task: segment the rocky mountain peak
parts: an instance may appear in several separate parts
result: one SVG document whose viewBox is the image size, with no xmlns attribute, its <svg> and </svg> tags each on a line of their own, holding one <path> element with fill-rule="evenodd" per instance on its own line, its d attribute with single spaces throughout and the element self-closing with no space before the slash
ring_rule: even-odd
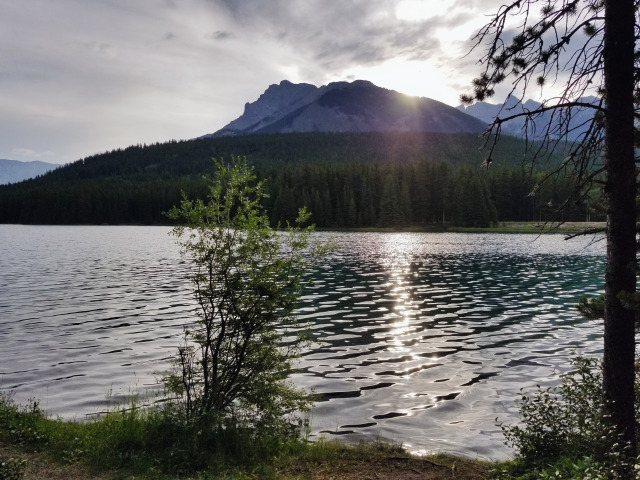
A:
<svg viewBox="0 0 640 480">
<path fill-rule="evenodd" d="M 449 106 L 431 99 L 404 95 L 392 90 L 379 87 L 369 81 L 363 80 L 334 82 L 320 87 L 305 83 L 297 84 L 284 80 L 278 84 L 270 85 L 257 100 L 246 104 L 243 114 L 212 135 L 216 136 L 237 135 L 256 133 L 277 133 L 327 131 L 413 131 L 436 132 L 481 132 L 486 128 L 486 124 Z"/>
</svg>

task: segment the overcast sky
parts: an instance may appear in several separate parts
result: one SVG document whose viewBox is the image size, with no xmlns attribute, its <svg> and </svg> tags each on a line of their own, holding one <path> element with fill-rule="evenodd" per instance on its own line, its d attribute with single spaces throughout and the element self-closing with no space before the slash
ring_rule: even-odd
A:
<svg viewBox="0 0 640 480">
<path fill-rule="evenodd" d="M 322 85 L 332 81 L 362 79 L 404 93 L 433 98 L 454 106 L 480 68 L 475 62 L 479 53 L 465 58 L 470 38 L 502 0 L 0 0 L 0 158 L 65 163 L 104 151 L 134 144 L 192 138 L 216 131 L 243 113 L 245 102 L 253 102 L 271 84 L 286 80 Z"/>
</svg>

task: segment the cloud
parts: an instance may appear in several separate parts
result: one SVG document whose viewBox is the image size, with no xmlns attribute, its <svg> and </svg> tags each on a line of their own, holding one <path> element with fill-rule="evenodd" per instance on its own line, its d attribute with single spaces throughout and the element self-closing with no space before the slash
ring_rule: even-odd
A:
<svg viewBox="0 0 640 480">
<path fill-rule="evenodd" d="M 446 38 L 448 29 L 461 27 L 478 16 L 477 9 L 467 2 L 458 2 L 453 8 L 453 14 L 446 10 L 439 11 L 434 7 L 438 2 L 423 2 L 435 15 L 415 21 L 401 21 L 396 15 L 396 7 L 398 3 L 385 0 L 356 0 L 348 2 L 327 2 L 319 0 L 276 0 L 268 2 L 257 0 L 242 1 L 224 0 L 220 2 L 243 28 L 262 32 L 266 40 L 275 42 L 295 56 L 305 60 L 300 62 L 300 71 L 306 80 L 328 78 L 354 66 L 374 66 L 400 57 L 412 61 L 433 61 L 449 54 L 442 44 L 448 44 L 448 51 L 456 39 Z M 463 44 L 457 48 L 462 51 Z"/>
<path fill-rule="evenodd" d="M 0 44 L 13 46 L 3 51 L 0 66 L 0 157 L 54 151 L 59 164 L 102 151 L 134 144 L 195 137 L 216 130 L 241 114 L 245 103 L 256 99 L 269 85 L 285 79 L 322 85 L 330 81 L 361 78 L 383 82 L 383 87 L 401 89 L 425 96 L 434 96 L 433 78 L 444 85 L 437 91 L 455 101 L 454 89 L 469 82 L 477 71 L 471 58 L 460 60 L 465 40 L 473 33 L 465 29 L 485 13 L 496 0 L 425 0 L 430 15 L 404 21 L 395 14 L 399 0 L 353 0 L 346 2 L 315 0 L 148 0 L 139 3 L 126 0 L 58 0 L 54 2 L 25 0 L 3 3 L 3 27 L 0 31 Z"/>
<path fill-rule="evenodd" d="M 235 36 L 232 32 L 226 31 L 219 30 L 212 32 L 209 36 L 214 39 L 217 40 L 226 40 L 234 37 Z"/>
</svg>

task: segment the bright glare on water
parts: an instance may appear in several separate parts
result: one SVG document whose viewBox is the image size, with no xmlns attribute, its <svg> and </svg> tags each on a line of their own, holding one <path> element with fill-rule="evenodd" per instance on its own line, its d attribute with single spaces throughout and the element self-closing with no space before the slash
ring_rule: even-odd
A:
<svg viewBox="0 0 640 480">
<path fill-rule="evenodd" d="M 318 400 L 311 417 L 313 433 L 350 439 L 377 438 L 400 442 L 413 452 L 445 451 L 474 457 L 499 459 L 510 454 L 494 421 L 516 422 L 518 390 L 553 384 L 574 354 L 600 355 L 602 324 L 579 317 L 574 307 L 579 296 L 602 292 L 605 244 L 590 237 L 565 241 L 561 235 L 382 233 L 317 233 L 317 239 L 332 238 L 342 247 L 315 268 L 315 285 L 305 293 L 298 312 L 316 341 L 303 355 L 294 382 L 316 392 Z M 49 413 L 79 420 L 133 394 L 149 394 L 157 389 L 156 379 L 182 340 L 182 326 L 193 319 L 194 304 L 189 292 L 188 269 L 166 227 L 61 227 L 0 225 L 0 338 L 3 360 L 0 370 L 0 390 L 13 390 L 18 401 L 37 398 Z"/>
</svg>

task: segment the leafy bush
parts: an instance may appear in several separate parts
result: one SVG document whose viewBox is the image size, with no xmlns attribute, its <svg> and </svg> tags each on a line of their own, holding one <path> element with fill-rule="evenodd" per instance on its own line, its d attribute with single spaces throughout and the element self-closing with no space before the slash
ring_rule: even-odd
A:
<svg viewBox="0 0 640 480">
<path fill-rule="evenodd" d="M 562 459 L 555 464 L 548 468 L 543 469 L 537 476 L 537 480 L 607 480 L 620 478 L 610 466 L 603 462 L 594 461 L 592 457 L 583 457 L 585 458 L 574 460 L 567 458 Z M 636 472 L 633 478 L 637 478 L 640 473 L 640 458 L 638 458 L 632 468 L 632 472 Z"/>
<path fill-rule="evenodd" d="M 308 395 L 288 381 L 295 359 L 305 341 L 294 312 L 309 266 L 331 247 L 311 243 L 309 238 L 312 228 L 290 227 L 284 233 L 273 230 L 262 205 L 265 194 L 263 182 L 258 182 L 246 159 L 234 159 L 230 166 L 217 161 L 217 175 L 212 181 L 207 201 L 184 199 L 179 207 L 175 207 L 166 215 L 181 224 L 173 230 L 184 255 L 193 263 L 193 292 L 198 304 L 197 321 L 185 328 L 185 344 L 179 349 L 174 362 L 174 369 L 165 376 L 164 384 L 172 396 L 173 414 L 192 426 L 199 438 L 209 437 L 215 444 L 221 439 L 232 449 L 229 433 L 234 431 L 234 438 L 250 436 L 249 444 L 287 438 L 296 434 L 291 425 L 299 421 L 297 414 L 309 408 Z M 310 215 L 302 208 L 297 219 L 299 225 L 307 221 Z"/>
<path fill-rule="evenodd" d="M 0 456 L 0 480 L 19 480 L 23 478 L 27 462 L 25 460 L 13 458 L 4 458 Z"/>
<path fill-rule="evenodd" d="M 534 396 L 523 394 L 519 402 L 519 407 L 522 425 L 500 425 L 508 445 L 516 448 L 524 459 L 535 461 L 542 459 L 548 460 L 599 447 L 602 442 L 602 434 L 606 428 L 602 412 L 602 376 L 598 360 L 579 357 L 572 361 L 573 370 L 561 376 L 561 383 L 558 387 L 539 388 Z"/>
<path fill-rule="evenodd" d="M 618 450 L 611 448 L 615 441 L 615 436 L 604 413 L 603 404 L 602 369 L 601 360 L 578 357 L 571 362 L 572 370 L 562 375 L 560 384 L 555 387 L 538 389 L 533 396 L 523 393 L 519 401 L 521 425 L 501 425 L 506 444 L 517 449 L 519 455 L 514 462 L 502 466 L 502 473 L 507 472 L 507 476 L 496 475 L 500 478 L 512 478 L 513 473 L 518 473 L 522 479 L 592 479 L 617 478 L 612 472 L 619 472 L 622 460 L 613 452 Z M 640 379 L 636 375 L 636 411 L 640 411 Z M 637 465 L 627 466 L 632 470 Z"/>
</svg>

